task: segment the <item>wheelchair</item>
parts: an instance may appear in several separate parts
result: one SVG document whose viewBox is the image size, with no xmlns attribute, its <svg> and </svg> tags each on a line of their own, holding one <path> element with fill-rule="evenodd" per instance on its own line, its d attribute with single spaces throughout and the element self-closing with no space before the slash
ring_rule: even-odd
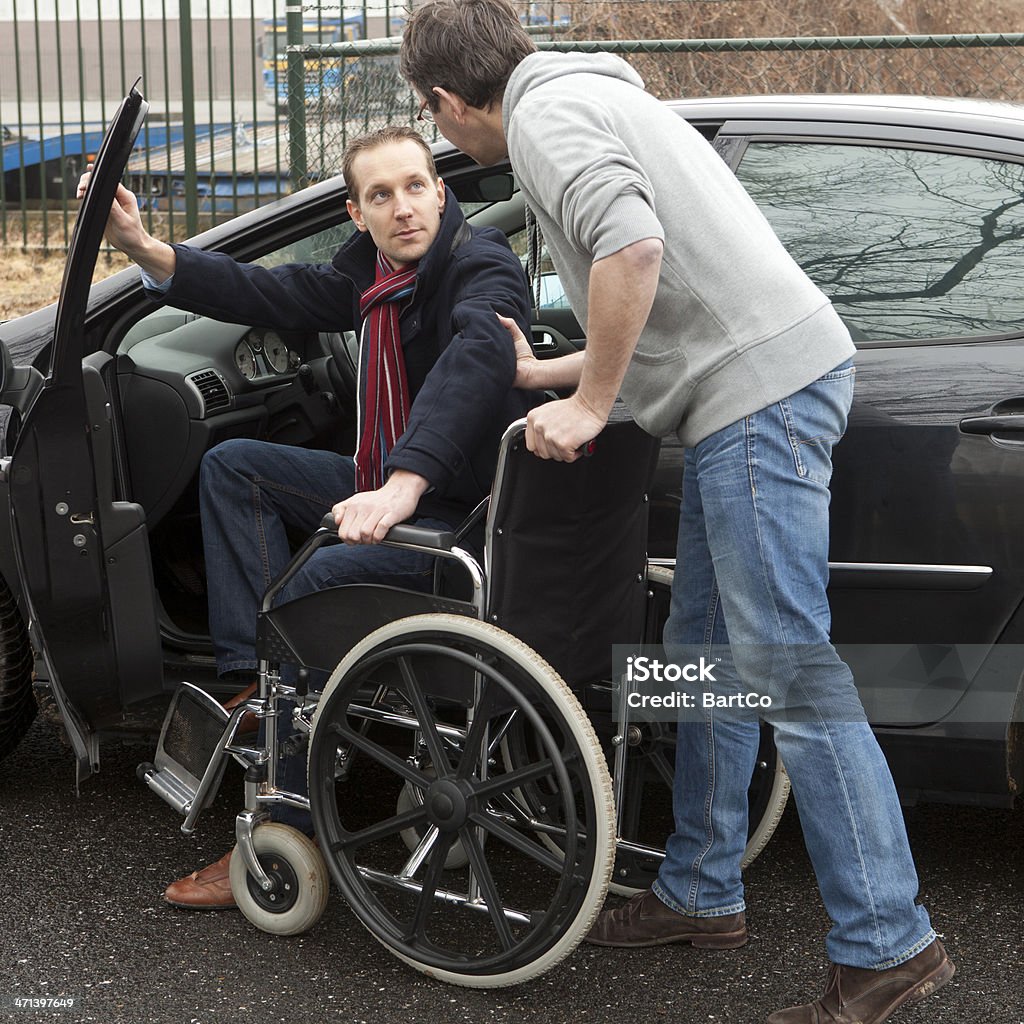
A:
<svg viewBox="0 0 1024 1024">
<path fill-rule="evenodd" d="M 455 533 L 408 526 L 393 527 L 384 543 L 432 553 L 438 566 L 431 594 L 363 584 L 333 588 L 275 606 L 275 597 L 316 549 L 339 540 L 331 516 L 304 544 L 264 598 L 258 624 L 259 693 L 229 712 L 203 690 L 184 682 L 171 702 L 153 763 L 138 766 L 141 779 L 185 817 L 181 829 L 190 834 L 217 792 L 229 759 L 244 766 L 244 808 L 236 818 L 236 845 L 230 868 L 232 891 L 243 914 L 256 926 L 274 934 L 301 934 L 320 919 L 333 881 L 355 914 L 377 940 L 410 966 L 436 979 L 471 987 L 511 986 L 538 976 L 570 954 L 591 926 L 609 890 L 625 895 L 650 886 L 663 856 L 671 818 L 675 728 L 667 723 L 631 721 L 623 689 L 611 682 L 611 644 L 658 643 L 668 606 L 672 569 L 647 563 L 648 491 L 659 443 L 630 421 L 611 423 L 596 440 L 591 454 L 568 465 L 541 460 L 527 451 L 522 420 L 505 432 L 492 494 Z M 766 728 L 750 792 L 748 864 L 769 839 L 788 799 L 788 779 Z M 308 747 L 308 798 L 279 787 L 276 719 L 285 714 Z M 277 803 L 310 809 L 317 840 L 267 818 Z M 265 740 L 247 744 L 237 734 L 246 711 L 266 722 Z M 466 538 L 483 530 L 483 564 L 468 551 Z M 319 692 L 309 686 L 311 669 L 330 676 Z"/>
</svg>

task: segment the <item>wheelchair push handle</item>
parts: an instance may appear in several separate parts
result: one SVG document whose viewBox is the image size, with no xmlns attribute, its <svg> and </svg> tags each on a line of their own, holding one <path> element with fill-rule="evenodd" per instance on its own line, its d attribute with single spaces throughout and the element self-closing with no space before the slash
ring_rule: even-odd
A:
<svg viewBox="0 0 1024 1024">
<path fill-rule="evenodd" d="M 457 541 L 452 531 L 444 531 L 406 524 L 399 524 L 391 528 L 381 543 L 390 546 L 408 546 L 439 551 L 451 551 Z M 329 531 L 333 534 L 338 533 L 333 513 L 327 513 L 321 521 L 320 529 Z"/>
</svg>

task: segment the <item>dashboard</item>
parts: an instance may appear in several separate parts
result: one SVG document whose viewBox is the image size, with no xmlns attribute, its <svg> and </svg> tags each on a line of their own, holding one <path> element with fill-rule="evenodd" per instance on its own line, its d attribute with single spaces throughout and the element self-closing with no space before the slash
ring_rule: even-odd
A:
<svg viewBox="0 0 1024 1024">
<path fill-rule="evenodd" d="M 344 442 L 346 424 L 355 417 L 338 379 L 339 369 L 332 360 L 329 336 L 310 330 L 293 331 L 246 324 L 221 322 L 170 307 L 161 307 L 132 326 L 117 349 L 115 366 L 132 497 L 146 508 L 151 526 L 194 486 L 204 453 L 218 443 L 235 438 L 254 438 L 283 444 L 332 446 Z"/>
</svg>

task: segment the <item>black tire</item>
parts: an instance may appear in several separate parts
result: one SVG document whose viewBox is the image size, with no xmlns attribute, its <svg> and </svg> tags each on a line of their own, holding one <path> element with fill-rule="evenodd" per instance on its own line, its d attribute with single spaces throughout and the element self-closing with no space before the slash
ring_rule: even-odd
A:
<svg viewBox="0 0 1024 1024">
<path fill-rule="evenodd" d="M 0 576 L 0 760 L 11 753 L 26 734 L 36 715 L 37 705 L 32 692 L 33 659 L 27 631 L 13 596 L 4 579 Z"/>
<path fill-rule="evenodd" d="M 541 974 L 570 953 L 588 931 L 603 902 L 613 859 L 614 817 L 607 765 L 588 718 L 562 680 L 531 648 L 494 626 L 461 616 L 421 614 L 382 627 L 355 647 L 336 669 L 320 700 L 310 740 L 309 782 L 314 825 L 332 875 L 353 910 L 378 941 L 417 970 L 441 980 L 472 987 L 497 987 L 520 983 Z M 513 774 L 505 770 L 497 750 L 510 719 L 527 718 L 541 757 Z M 541 821 L 522 807 L 515 794 L 525 781 L 542 781 L 552 800 Z M 351 783 L 339 788 L 335 780 L 340 748 L 354 768 Z M 457 841 L 470 861 L 463 870 L 446 870 L 445 863 Z M 423 795 L 396 815 L 396 800 L 407 783 Z M 424 836 L 416 863 L 401 836 L 412 828 Z M 544 841 L 551 829 L 559 832 L 562 856 L 554 856 Z"/>
<path fill-rule="evenodd" d="M 622 799 L 621 837 L 656 848 L 663 854 L 666 837 L 673 831 L 672 794 L 674 772 L 676 735 L 674 726 L 663 723 L 639 723 L 635 745 L 629 747 L 626 789 Z M 768 843 L 785 809 L 790 789 L 789 779 L 775 746 L 771 728 L 762 724 L 760 745 L 748 795 L 748 838 L 742 861 L 742 868 L 749 866 Z M 620 849 L 609 889 L 619 895 L 630 895 L 648 888 L 657 875 L 660 858 Z M 672 569 L 652 565 L 648 571 L 648 583 L 654 595 L 651 606 L 666 614 L 673 577 Z M 662 622 L 658 622 L 655 635 L 660 639 Z"/>
</svg>

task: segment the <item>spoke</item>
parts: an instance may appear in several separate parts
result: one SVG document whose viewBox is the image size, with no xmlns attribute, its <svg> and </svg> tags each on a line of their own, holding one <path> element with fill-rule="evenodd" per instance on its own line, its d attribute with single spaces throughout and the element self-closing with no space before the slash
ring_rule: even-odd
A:
<svg viewBox="0 0 1024 1024">
<path fill-rule="evenodd" d="M 426 808 L 422 805 L 417 805 L 408 810 L 353 833 L 347 833 L 346 837 L 329 845 L 329 849 L 334 852 L 356 849 L 371 842 L 394 835 L 408 828 L 424 824 L 426 820 Z"/>
<path fill-rule="evenodd" d="M 510 772 L 495 776 L 475 785 L 473 791 L 477 798 L 484 799 L 503 794 L 551 773 L 553 766 L 551 759 L 528 765 Z"/>
<path fill-rule="evenodd" d="M 489 915 L 497 933 L 503 949 L 507 951 L 515 945 L 515 940 L 504 912 L 504 907 L 492 874 L 487 863 L 475 829 L 463 827 L 459 831 L 463 846 L 469 857 L 470 863 L 480 888 Z"/>
<path fill-rule="evenodd" d="M 671 789 L 674 787 L 674 769 L 669 764 L 667 757 L 661 752 L 657 752 L 650 757 L 654 765 L 656 771 L 666 785 Z"/>
<path fill-rule="evenodd" d="M 486 814 L 475 813 L 470 816 L 472 820 L 498 839 L 529 857 L 546 868 L 560 874 L 564 867 L 564 860 L 522 835 L 514 828 Z"/>
<path fill-rule="evenodd" d="M 487 734 L 486 730 L 490 720 L 488 716 L 477 713 L 474 717 L 467 735 L 462 757 L 456 770 L 456 778 L 463 780 L 470 778 L 479 762 L 477 751 L 482 750 Z M 484 697 L 489 681 L 485 679 L 476 703 L 476 711 L 484 704 Z"/>
<path fill-rule="evenodd" d="M 330 722 L 329 727 L 332 732 L 338 735 L 379 763 L 388 768 L 395 774 L 424 791 L 433 781 L 418 770 L 361 734 L 356 732 L 343 722 Z"/>
<path fill-rule="evenodd" d="M 408 696 L 413 705 L 434 770 L 435 775 L 438 779 L 446 777 L 451 773 L 440 737 L 434 723 L 433 714 L 429 708 L 419 683 L 413 671 L 408 658 L 403 656 L 397 659 Z"/>
<path fill-rule="evenodd" d="M 435 902 L 434 898 L 449 851 L 456 836 L 455 833 L 441 834 L 434 846 L 419 896 L 414 915 L 405 938 L 407 942 L 419 938 L 425 942 L 426 938 L 424 933 L 427 919 Z"/>
<path fill-rule="evenodd" d="M 494 733 L 492 733 L 488 747 L 488 756 L 494 756 L 502 741 L 519 714 L 518 708 L 510 712 L 504 724 Z"/>
</svg>

